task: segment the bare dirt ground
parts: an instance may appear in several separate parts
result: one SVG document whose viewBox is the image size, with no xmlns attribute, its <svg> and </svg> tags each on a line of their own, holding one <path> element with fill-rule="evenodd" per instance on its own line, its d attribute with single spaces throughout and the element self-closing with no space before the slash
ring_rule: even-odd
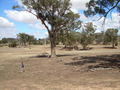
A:
<svg viewBox="0 0 120 90">
<path fill-rule="evenodd" d="M 16 48 L 0 47 L 0 90 L 120 90 L 120 49 L 114 49 L 102 48 L 105 46 L 96 45 L 98 46 L 93 46 L 92 45 L 93 49 L 84 51 L 85 50 L 71 51 L 62 50 L 60 46 L 57 47 L 57 51 L 58 57 L 56 58 L 51 58 L 45 57 L 46 54 L 51 52 L 49 46 L 31 46 L 31 49 L 27 48 Z M 25 66 L 25 72 L 21 72 L 21 64 L 22 60 Z"/>
</svg>

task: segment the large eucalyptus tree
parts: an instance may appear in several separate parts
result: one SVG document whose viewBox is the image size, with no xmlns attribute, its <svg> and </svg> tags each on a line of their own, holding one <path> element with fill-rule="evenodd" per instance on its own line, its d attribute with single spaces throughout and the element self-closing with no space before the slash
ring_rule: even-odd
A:
<svg viewBox="0 0 120 90">
<path fill-rule="evenodd" d="M 51 57 L 56 57 L 55 46 L 56 48 L 56 42 L 57 34 L 58 34 L 60 30 L 67 30 L 65 29 L 70 30 L 68 29 L 72 27 L 73 29 L 76 28 L 76 25 L 80 25 L 78 18 L 79 18 L 79 15 L 75 14 L 70 10 L 71 6 L 70 0 L 22 0 L 22 2 L 24 6 L 25 7 L 19 7 L 23 10 L 25 10 L 31 13 L 37 17 L 42 23 L 44 25 L 48 32 L 51 44 Z M 13 8 L 18 8 L 18 6 L 14 6 Z M 75 17 L 77 18 L 74 18 Z"/>
</svg>

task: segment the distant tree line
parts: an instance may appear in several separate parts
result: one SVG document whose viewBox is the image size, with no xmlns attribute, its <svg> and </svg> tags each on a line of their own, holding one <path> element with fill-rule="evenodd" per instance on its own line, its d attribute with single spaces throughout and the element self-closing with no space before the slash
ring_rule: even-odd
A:
<svg viewBox="0 0 120 90">
<path fill-rule="evenodd" d="M 24 46 L 25 47 L 31 45 L 39 45 L 50 44 L 49 38 L 39 39 L 38 40 L 32 35 L 31 35 L 24 33 L 19 33 L 18 35 L 17 33 L 17 38 L 2 38 L 0 41 L 0 46 L 4 46 L 15 47 L 19 46 L 20 47 Z"/>
<path fill-rule="evenodd" d="M 88 45 L 91 44 L 97 44 L 110 45 L 111 43 L 111 47 L 115 48 L 115 46 L 117 46 L 120 41 L 120 36 L 118 34 L 118 30 L 113 28 L 110 28 L 108 29 L 104 32 L 95 33 L 96 29 L 96 25 L 95 27 L 90 21 L 90 23 L 86 23 L 83 28 L 79 32 L 72 30 L 68 31 L 70 30 L 63 31 L 61 30 L 58 34 L 56 42 L 56 46 L 57 45 L 61 44 L 64 45 L 64 48 L 69 48 L 78 49 L 78 45 L 82 44 L 81 45 L 85 51 L 86 48 L 87 49 L 88 49 Z M 37 40 L 34 36 L 27 34 L 23 33 L 19 33 L 18 35 L 17 33 L 17 38 L 2 38 L 2 40 L 0 40 L 0 44 L 2 45 L 6 45 L 10 47 L 24 46 L 35 45 L 43 45 L 50 44 L 50 40 L 49 38 L 39 39 Z"/>
</svg>

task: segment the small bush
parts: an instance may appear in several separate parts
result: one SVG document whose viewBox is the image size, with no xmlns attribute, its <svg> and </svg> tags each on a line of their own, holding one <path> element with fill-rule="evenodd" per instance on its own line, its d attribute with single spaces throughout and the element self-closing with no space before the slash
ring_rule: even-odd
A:
<svg viewBox="0 0 120 90">
<path fill-rule="evenodd" d="M 3 47 L 5 45 L 1 44 L 0 43 L 0 47 Z"/>
<path fill-rule="evenodd" d="M 8 46 L 11 47 L 17 47 L 17 43 L 15 42 L 10 43 Z"/>
</svg>

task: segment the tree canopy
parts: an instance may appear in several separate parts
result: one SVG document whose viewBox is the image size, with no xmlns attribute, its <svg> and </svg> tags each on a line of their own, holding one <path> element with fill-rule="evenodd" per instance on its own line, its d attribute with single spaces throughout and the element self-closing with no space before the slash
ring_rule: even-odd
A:
<svg viewBox="0 0 120 90">
<path fill-rule="evenodd" d="M 31 45 L 30 44 L 34 43 L 35 39 L 34 36 L 23 33 L 19 33 L 17 36 L 18 39 L 20 44 L 23 46 L 26 46 L 27 44 Z"/>
<path fill-rule="evenodd" d="M 115 43 L 116 45 L 118 41 L 117 42 L 118 38 L 118 30 L 113 28 L 109 28 L 108 30 L 107 28 L 107 32 L 106 30 L 104 38 L 105 42 L 104 40 L 105 43 L 110 43 L 108 42 L 112 43 L 112 47 L 114 48 L 115 47 Z"/>
<path fill-rule="evenodd" d="M 92 25 L 94 24 L 90 22 L 85 24 L 83 29 L 82 30 L 81 35 L 80 42 L 83 47 L 83 49 L 87 49 L 87 46 L 93 42 L 94 40 L 94 36 L 95 30 L 96 30 L 94 25 Z"/>
</svg>

